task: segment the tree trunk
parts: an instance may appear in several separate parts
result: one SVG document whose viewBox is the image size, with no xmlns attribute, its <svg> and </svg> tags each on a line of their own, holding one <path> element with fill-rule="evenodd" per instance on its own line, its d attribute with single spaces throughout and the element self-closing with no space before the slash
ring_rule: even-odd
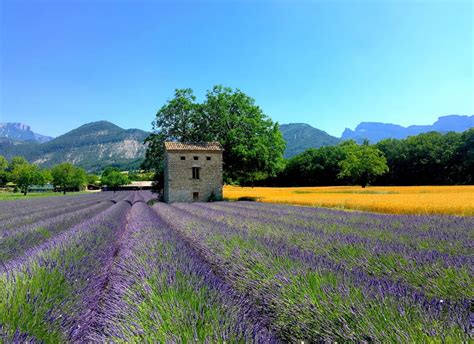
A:
<svg viewBox="0 0 474 344">
<path fill-rule="evenodd" d="M 63 191 L 63 195 L 67 194 L 66 193 L 66 189 L 64 187 Z"/>
<path fill-rule="evenodd" d="M 363 173 L 361 177 L 361 184 L 362 188 L 364 188 L 368 185 L 369 181 L 369 174 L 367 173 Z"/>
</svg>

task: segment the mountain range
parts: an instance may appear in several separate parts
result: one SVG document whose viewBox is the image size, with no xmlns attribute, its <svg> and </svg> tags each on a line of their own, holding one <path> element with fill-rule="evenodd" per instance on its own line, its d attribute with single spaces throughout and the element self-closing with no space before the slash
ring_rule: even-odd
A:
<svg viewBox="0 0 474 344">
<path fill-rule="evenodd" d="M 474 127 L 474 116 L 468 116 L 450 115 L 440 117 L 431 125 L 414 125 L 406 127 L 394 124 L 374 122 L 362 122 L 353 130 L 346 128 L 342 134 L 341 139 L 344 140 L 352 139 L 360 143 L 367 139 L 372 143 L 374 143 L 388 138 L 403 139 L 409 136 L 417 135 L 424 132 L 435 131 L 445 133 L 450 131 L 461 132 L 473 127 Z"/>
<path fill-rule="evenodd" d="M 21 155 L 30 161 L 45 167 L 50 167 L 56 164 L 67 161 L 82 167 L 89 171 L 99 171 L 108 166 L 114 166 L 124 169 L 138 169 L 145 155 L 146 147 L 143 142 L 148 135 L 145 131 L 137 129 L 123 129 L 112 123 L 105 121 L 99 121 L 86 124 L 65 134 L 46 142 L 42 143 L 35 141 L 20 141 L 7 138 L 0 138 L 0 155 L 4 155 L 8 159 L 16 155 Z"/>
<path fill-rule="evenodd" d="M 112 123 L 105 121 L 99 121 L 86 124 L 58 137 L 54 138 L 34 133 L 29 126 L 19 123 L 0 123 L 0 154 L 9 159 L 16 155 L 20 155 L 44 167 L 50 167 L 60 162 L 69 161 L 92 172 L 97 172 L 108 166 L 114 166 L 124 169 L 135 169 L 139 167 L 144 158 L 146 147 L 143 141 L 150 133 L 137 129 L 124 129 Z M 288 158 L 298 154 L 309 148 L 317 148 L 323 146 L 335 145 L 344 140 L 351 139 L 361 142 L 367 139 L 372 143 L 388 138 L 394 138 L 401 139 L 424 132 L 433 131 L 445 132 L 452 131 L 462 132 L 474 126 L 474 116 L 465 116 L 451 115 L 441 117 L 432 125 L 420 125 L 405 127 L 393 124 L 374 122 L 362 122 L 354 130 L 346 129 L 343 133 L 341 138 L 334 137 L 323 131 L 304 123 L 293 123 L 280 125 L 280 129 L 287 144 L 284 156 Z"/>
<path fill-rule="evenodd" d="M 53 139 L 52 137 L 46 136 L 36 133 L 31 130 L 30 126 L 20 123 L 0 123 L 0 138 L 6 138 L 17 141 L 35 141 L 41 143 L 47 142 Z"/>
<path fill-rule="evenodd" d="M 315 128 L 306 123 L 292 123 L 288 124 L 284 124 L 280 125 L 280 130 L 287 144 L 284 156 L 286 159 L 302 152 L 309 148 L 317 148 L 325 146 L 337 145 L 340 141 L 340 139 L 330 135 L 324 131 Z"/>
</svg>

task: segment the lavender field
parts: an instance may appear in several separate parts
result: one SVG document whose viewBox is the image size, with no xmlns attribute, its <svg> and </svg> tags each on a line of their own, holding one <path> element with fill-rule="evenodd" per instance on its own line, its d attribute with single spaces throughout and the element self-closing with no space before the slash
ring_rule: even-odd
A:
<svg viewBox="0 0 474 344">
<path fill-rule="evenodd" d="M 474 217 L 389 215 L 248 202 L 230 202 L 147 205 L 153 197 L 150 192 L 136 191 L 0 202 L 0 341 L 5 342 L 229 342 L 281 343 L 299 340 L 343 342 L 467 342 L 472 340 L 472 323 L 474 260 Z"/>
</svg>

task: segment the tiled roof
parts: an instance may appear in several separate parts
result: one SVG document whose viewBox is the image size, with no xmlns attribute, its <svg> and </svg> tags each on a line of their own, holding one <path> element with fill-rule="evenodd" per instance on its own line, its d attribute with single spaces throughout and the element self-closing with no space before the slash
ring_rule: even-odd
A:
<svg viewBox="0 0 474 344">
<path fill-rule="evenodd" d="M 165 150 L 170 151 L 223 151 L 222 145 L 218 142 L 212 142 L 194 143 L 172 142 L 164 142 Z"/>
</svg>

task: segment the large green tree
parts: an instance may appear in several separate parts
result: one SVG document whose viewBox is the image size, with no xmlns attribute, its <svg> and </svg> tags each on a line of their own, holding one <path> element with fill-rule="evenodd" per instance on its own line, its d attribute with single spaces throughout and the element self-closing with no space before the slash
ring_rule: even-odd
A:
<svg viewBox="0 0 474 344">
<path fill-rule="evenodd" d="M 115 193 L 118 187 L 131 183 L 127 175 L 123 173 L 117 168 L 111 167 L 107 167 L 103 172 L 101 176 L 101 184 L 115 191 L 113 192 Z"/>
<path fill-rule="evenodd" d="M 227 181 L 236 181 L 242 184 L 273 176 L 284 167 L 283 153 L 285 148 L 285 142 L 279 129 L 279 125 L 266 116 L 259 106 L 255 104 L 255 100 L 238 89 L 234 90 L 228 87 L 216 86 L 212 90 L 207 92 L 206 101 L 203 105 L 202 114 L 202 119 L 198 124 L 198 129 L 208 135 L 205 139 L 209 141 L 214 140 L 220 142 L 224 148 L 224 176 Z"/>
<path fill-rule="evenodd" d="M 16 164 L 11 173 L 13 182 L 14 182 L 24 195 L 27 195 L 29 187 L 32 185 L 45 185 L 45 180 L 44 175 L 37 165 L 26 163 Z"/>
<path fill-rule="evenodd" d="M 350 178 L 355 184 L 359 184 L 364 188 L 372 181 L 374 177 L 379 176 L 387 172 L 388 168 L 386 160 L 382 152 L 378 149 L 365 142 L 361 145 L 356 144 L 354 141 L 348 141 L 341 145 L 343 150 L 344 158 L 340 161 L 339 165 L 341 169 L 339 175 L 340 178 Z"/>
<path fill-rule="evenodd" d="M 160 173 L 163 168 L 163 141 L 196 142 L 217 141 L 221 143 L 224 148 L 224 178 L 225 182 L 251 183 L 256 180 L 275 175 L 283 166 L 283 153 L 285 146 L 278 124 L 265 115 L 260 107 L 255 104 L 255 100 L 239 90 L 221 86 L 216 86 L 211 90 L 207 92 L 205 102 L 197 103 L 191 89 L 176 90 L 174 98 L 170 100 L 159 110 L 153 123 L 153 133 L 147 139 L 148 147 L 144 167 L 152 167 Z"/>
<path fill-rule="evenodd" d="M 51 169 L 51 174 L 53 181 L 54 186 L 59 189 L 65 194 L 69 190 L 81 190 L 87 182 L 87 175 L 84 169 L 76 167 L 70 163 L 62 163 L 55 166 Z"/>
</svg>

